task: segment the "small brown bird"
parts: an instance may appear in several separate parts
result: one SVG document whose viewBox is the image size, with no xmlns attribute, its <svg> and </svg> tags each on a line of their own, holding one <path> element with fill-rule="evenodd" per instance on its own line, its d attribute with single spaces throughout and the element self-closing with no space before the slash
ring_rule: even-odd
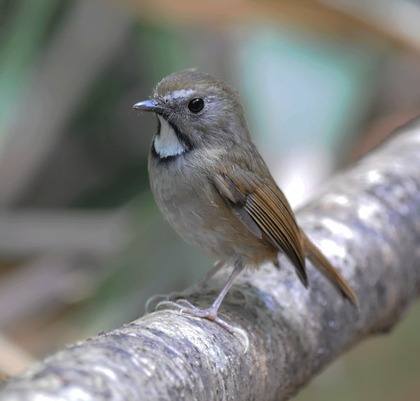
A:
<svg viewBox="0 0 420 401">
<path fill-rule="evenodd" d="M 157 113 L 158 128 L 152 142 L 149 159 L 149 172 L 151 188 L 157 203 L 164 216 L 181 237 L 189 243 L 195 244 L 216 257 L 222 262 L 218 265 L 231 265 L 235 268 L 210 308 L 200 309 L 190 304 L 188 308 L 183 308 L 184 312 L 224 324 L 217 316 L 220 305 L 236 278 L 245 267 L 256 267 L 267 261 L 271 261 L 278 267 L 278 252 L 284 253 L 294 265 L 298 276 L 305 287 L 309 284 L 305 268 L 305 255 L 353 305 L 357 303 L 356 295 L 327 259 L 298 226 L 293 212 L 286 198 L 276 184 L 260 154 L 251 140 L 241 104 L 237 93 L 227 85 L 207 74 L 193 70 L 185 70 L 165 77 L 157 84 L 152 99 L 136 103 L 133 109 Z"/>
</svg>

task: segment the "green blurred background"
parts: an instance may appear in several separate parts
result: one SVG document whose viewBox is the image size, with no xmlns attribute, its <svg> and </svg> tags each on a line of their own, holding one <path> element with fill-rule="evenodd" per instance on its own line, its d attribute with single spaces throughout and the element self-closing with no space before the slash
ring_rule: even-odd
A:
<svg viewBox="0 0 420 401">
<path fill-rule="evenodd" d="M 15 375 L 34 361 L 66 344 L 116 326 L 142 315 L 146 300 L 153 294 L 183 289 L 198 280 L 213 263 L 177 238 L 158 213 L 148 187 L 146 163 L 149 144 L 156 127 L 153 117 L 132 112 L 132 104 L 149 96 L 155 83 L 164 75 L 183 68 L 195 67 L 229 81 L 241 93 L 254 139 L 294 208 L 301 206 L 333 172 L 348 165 L 386 139 L 390 131 L 419 113 L 420 95 L 420 5 L 410 0 L 327 1 L 234 0 L 230 1 L 113 0 L 0 0 L 0 372 L 4 375 Z M 419 307 L 416 307 L 392 334 L 364 342 L 332 365 L 298 396 L 298 400 L 420 400 L 420 372 Z"/>
</svg>

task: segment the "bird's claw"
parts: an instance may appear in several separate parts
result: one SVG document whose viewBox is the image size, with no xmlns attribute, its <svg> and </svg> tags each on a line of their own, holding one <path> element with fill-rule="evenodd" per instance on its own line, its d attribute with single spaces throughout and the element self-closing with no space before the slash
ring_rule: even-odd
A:
<svg viewBox="0 0 420 401">
<path fill-rule="evenodd" d="M 177 299 L 186 295 L 185 292 L 172 292 L 168 294 L 158 294 L 151 297 L 146 301 L 145 308 L 146 313 L 150 313 L 158 309 L 159 305 L 168 303 L 171 304 L 171 303 L 175 304 L 179 301 L 184 299 L 182 298 L 178 300 Z"/>
<path fill-rule="evenodd" d="M 165 308 L 173 308 L 177 309 L 182 313 L 190 309 L 198 309 L 196 310 L 200 309 L 196 307 L 189 301 L 187 299 L 181 298 L 182 299 L 173 300 L 165 299 L 157 303 L 155 307 L 155 310 L 157 310 Z"/>
<path fill-rule="evenodd" d="M 217 324 L 231 334 L 231 335 L 239 337 L 244 349 L 244 353 L 246 353 L 249 347 L 249 340 L 248 335 L 244 329 L 231 325 L 224 320 L 218 316 L 218 313 L 216 309 L 212 307 L 206 308 L 200 308 L 194 305 L 189 301 L 185 299 L 180 299 L 176 301 L 169 301 L 165 300 L 160 302 L 156 305 L 156 310 L 166 307 L 174 308 L 178 309 L 181 314 L 183 314 L 198 318 L 203 318 L 213 322 Z"/>
</svg>

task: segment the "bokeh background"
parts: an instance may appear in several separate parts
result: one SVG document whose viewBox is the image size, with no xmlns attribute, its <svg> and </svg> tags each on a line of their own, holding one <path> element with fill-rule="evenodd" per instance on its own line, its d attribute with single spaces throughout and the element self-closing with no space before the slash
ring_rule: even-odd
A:
<svg viewBox="0 0 420 401">
<path fill-rule="evenodd" d="M 229 81 L 241 94 L 255 141 L 294 207 L 301 205 L 337 170 L 347 166 L 387 138 L 391 130 L 420 113 L 420 4 L 409 0 L 322 0 L 314 1 L 236 0 L 226 1 L 120 0 L 0 0 L 0 373 L 10 376 L 63 345 L 134 319 L 143 313 L 145 301 L 153 294 L 183 289 L 198 280 L 213 262 L 177 238 L 158 213 L 148 187 L 146 163 L 149 144 L 157 124 L 152 116 L 132 112 L 132 104 L 149 96 L 155 83 L 166 74 L 184 68 L 195 67 Z M 415 307 L 392 334 L 366 341 L 331 366 L 298 396 L 297 400 L 411 401 L 420 398 L 420 307 Z"/>
</svg>

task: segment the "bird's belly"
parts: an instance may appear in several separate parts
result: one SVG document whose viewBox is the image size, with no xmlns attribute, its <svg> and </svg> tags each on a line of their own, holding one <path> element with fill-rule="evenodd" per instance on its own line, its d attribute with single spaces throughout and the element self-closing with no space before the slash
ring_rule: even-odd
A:
<svg viewBox="0 0 420 401">
<path fill-rule="evenodd" d="M 271 247 L 253 235 L 232 212 L 225 204 L 207 178 L 197 176 L 188 178 L 184 175 L 179 177 L 172 175 L 165 178 L 160 176 L 158 184 L 156 180 L 150 181 L 156 202 L 167 220 L 174 229 L 185 241 L 200 247 L 205 251 L 223 260 L 230 261 L 240 258 L 246 263 L 251 264 L 258 263 L 265 259 L 269 259 L 272 252 Z"/>
</svg>

